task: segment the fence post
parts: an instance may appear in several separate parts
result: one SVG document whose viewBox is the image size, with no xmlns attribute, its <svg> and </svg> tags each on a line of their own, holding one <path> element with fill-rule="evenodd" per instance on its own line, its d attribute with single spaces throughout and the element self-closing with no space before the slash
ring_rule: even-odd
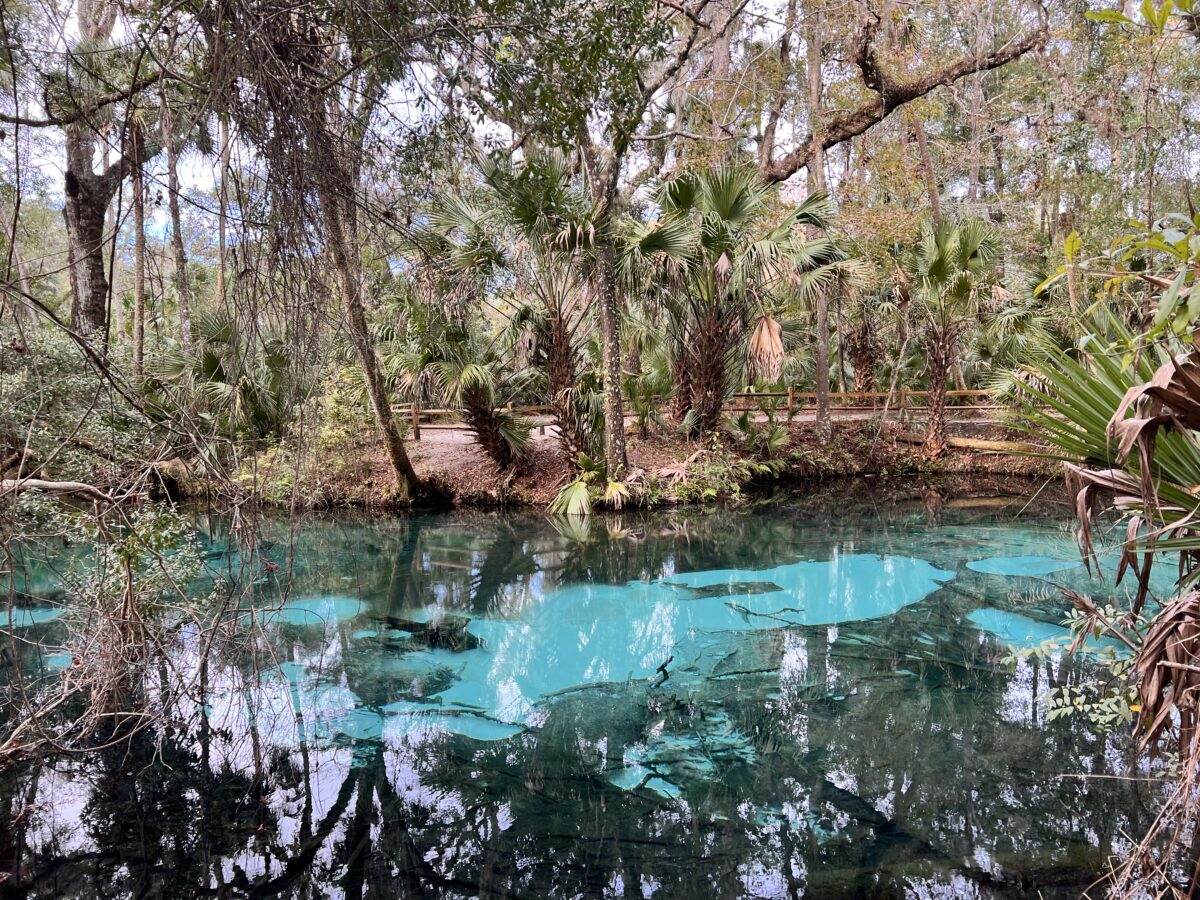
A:
<svg viewBox="0 0 1200 900">
<path fill-rule="evenodd" d="M 794 386 L 788 386 L 787 411 L 789 419 L 790 419 L 793 413 L 795 394 L 795 390 Z"/>
<path fill-rule="evenodd" d="M 419 409 L 418 404 L 415 400 L 411 405 L 410 410 L 412 428 L 414 439 L 420 441 Z"/>
</svg>

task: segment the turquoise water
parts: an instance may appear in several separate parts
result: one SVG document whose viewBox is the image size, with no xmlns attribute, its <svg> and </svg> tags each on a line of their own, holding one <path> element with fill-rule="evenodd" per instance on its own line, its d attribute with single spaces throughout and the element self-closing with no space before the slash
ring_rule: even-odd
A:
<svg viewBox="0 0 1200 900">
<path fill-rule="evenodd" d="M 584 528 L 530 515 L 459 513 L 408 518 L 326 517 L 258 523 L 256 547 L 229 550 L 224 522 L 197 517 L 209 549 L 209 587 L 222 599 L 240 585 L 227 636 L 209 661 L 206 689 L 175 722 L 118 753 L 54 760 L 0 774 L 0 799 L 28 812 L 18 828 L 0 826 L 0 865 L 26 896 L 650 896 L 662 897 L 907 896 L 1077 896 L 1141 827 L 1151 800 L 1144 782 L 1102 777 L 1127 774 L 1133 758 L 1126 739 L 1092 734 L 1078 721 L 1046 723 L 1044 691 L 1086 679 L 1102 644 L 1087 657 L 1008 660 L 1011 647 L 1068 644 L 1058 584 L 1110 597 L 1115 588 L 1079 566 L 1065 506 L 1025 500 L 1037 486 L 1021 485 L 1011 502 L 923 493 L 908 498 L 862 484 L 830 496 L 787 495 L 745 507 L 598 518 Z M 71 662 L 60 647 L 67 624 L 47 566 L 30 563 L 30 593 L 2 623 L 26 683 L 42 683 Z M 195 666 L 199 646 L 193 626 L 180 623 L 177 666 Z"/>
</svg>

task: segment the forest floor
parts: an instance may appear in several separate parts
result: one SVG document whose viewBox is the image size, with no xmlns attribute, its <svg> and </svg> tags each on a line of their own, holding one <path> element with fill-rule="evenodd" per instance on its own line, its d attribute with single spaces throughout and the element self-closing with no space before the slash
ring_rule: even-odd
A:
<svg viewBox="0 0 1200 900">
<path fill-rule="evenodd" d="M 832 442 L 818 442 L 811 421 L 792 421 L 788 446 L 779 453 L 778 472 L 766 474 L 759 459 L 743 455 L 731 439 L 719 438 L 691 442 L 673 434 L 627 435 L 631 471 L 626 480 L 642 484 L 639 502 L 650 506 L 733 498 L 759 483 L 777 483 L 800 479 L 828 479 L 859 475 L 956 474 L 1049 476 L 1061 472 L 1055 464 L 1033 456 L 951 448 L 940 460 L 926 460 L 916 439 L 919 427 L 856 418 L 836 421 Z M 456 506 L 546 506 L 574 474 L 551 429 L 535 429 L 532 445 L 522 464 L 501 474 L 464 430 L 423 430 L 421 440 L 407 440 L 406 445 L 416 470 Z M 387 507 L 395 505 L 394 483 L 386 456 L 372 435 L 366 434 L 310 456 L 302 467 L 293 461 L 260 459 L 249 487 L 271 503 L 312 507 Z M 1021 439 L 995 423 L 960 423 L 951 429 L 951 435 L 976 439 L 1012 441 Z"/>
</svg>

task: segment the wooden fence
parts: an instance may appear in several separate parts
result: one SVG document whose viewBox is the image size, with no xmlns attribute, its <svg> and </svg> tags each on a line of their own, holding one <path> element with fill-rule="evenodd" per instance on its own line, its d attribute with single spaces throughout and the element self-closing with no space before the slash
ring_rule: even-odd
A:
<svg viewBox="0 0 1200 900">
<path fill-rule="evenodd" d="M 873 409 L 919 411 L 929 408 L 912 401 L 929 397 L 929 392 L 899 389 L 894 392 L 833 392 L 829 394 L 831 411 L 865 411 Z M 810 392 L 800 392 L 790 389 L 782 392 L 748 392 L 735 394 L 725 407 L 728 412 L 759 411 L 776 403 L 778 410 L 787 412 L 815 408 L 817 394 Z M 962 411 L 990 411 L 1008 408 L 1004 404 L 988 403 L 955 403 L 956 400 L 970 400 L 991 399 L 992 392 L 985 390 L 951 390 L 946 392 L 947 408 Z"/>
<path fill-rule="evenodd" d="M 886 412 L 902 416 L 911 413 L 918 413 L 929 408 L 921 402 L 928 398 L 930 392 L 899 389 L 893 392 L 830 392 L 830 407 L 832 412 Z M 790 390 L 775 392 L 746 392 L 734 394 L 724 406 L 728 413 L 761 412 L 766 408 L 785 415 L 815 409 L 816 393 Z M 423 407 L 415 403 L 393 406 L 394 412 L 407 420 L 413 439 L 420 440 L 422 431 L 461 430 L 467 427 L 460 419 L 461 410 Z M 970 401 L 991 401 L 992 393 L 985 390 L 947 390 L 947 410 L 957 412 L 990 412 L 1009 408 L 1002 404 Z M 552 416 L 552 408 L 549 404 L 522 406 L 510 405 L 502 409 L 534 417 Z M 543 431 L 547 423 L 537 423 Z"/>
</svg>

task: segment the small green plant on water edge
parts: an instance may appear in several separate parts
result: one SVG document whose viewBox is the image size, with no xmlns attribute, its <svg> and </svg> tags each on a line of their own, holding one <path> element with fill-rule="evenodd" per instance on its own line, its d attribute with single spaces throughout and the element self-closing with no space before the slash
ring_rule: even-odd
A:
<svg viewBox="0 0 1200 900">
<path fill-rule="evenodd" d="M 1097 641 L 1112 634 L 1106 627 L 1096 627 L 1094 620 L 1073 608 L 1061 624 L 1070 629 L 1073 635 L 1071 639 L 1048 639 L 1031 648 L 1012 647 L 1003 662 L 1012 666 L 1025 659 L 1038 666 L 1061 654 L 1085 649 L 1098 664 L 1099 672 L 1075 684 L 1051 688 L 1038 697 L 1047 704 L 1046 721 L 1082 716 L 1097 733 L 1107 733 L 1131 726 L 1138 712 L 1135 658 L 1123 648 L 1110 643 L 1089 648 L 1087 641 Z M 1123 612 L 1110 605 L 1102 608 L 1102 613 L 1109 622 L 1120 622 Z"/>
</svg>

